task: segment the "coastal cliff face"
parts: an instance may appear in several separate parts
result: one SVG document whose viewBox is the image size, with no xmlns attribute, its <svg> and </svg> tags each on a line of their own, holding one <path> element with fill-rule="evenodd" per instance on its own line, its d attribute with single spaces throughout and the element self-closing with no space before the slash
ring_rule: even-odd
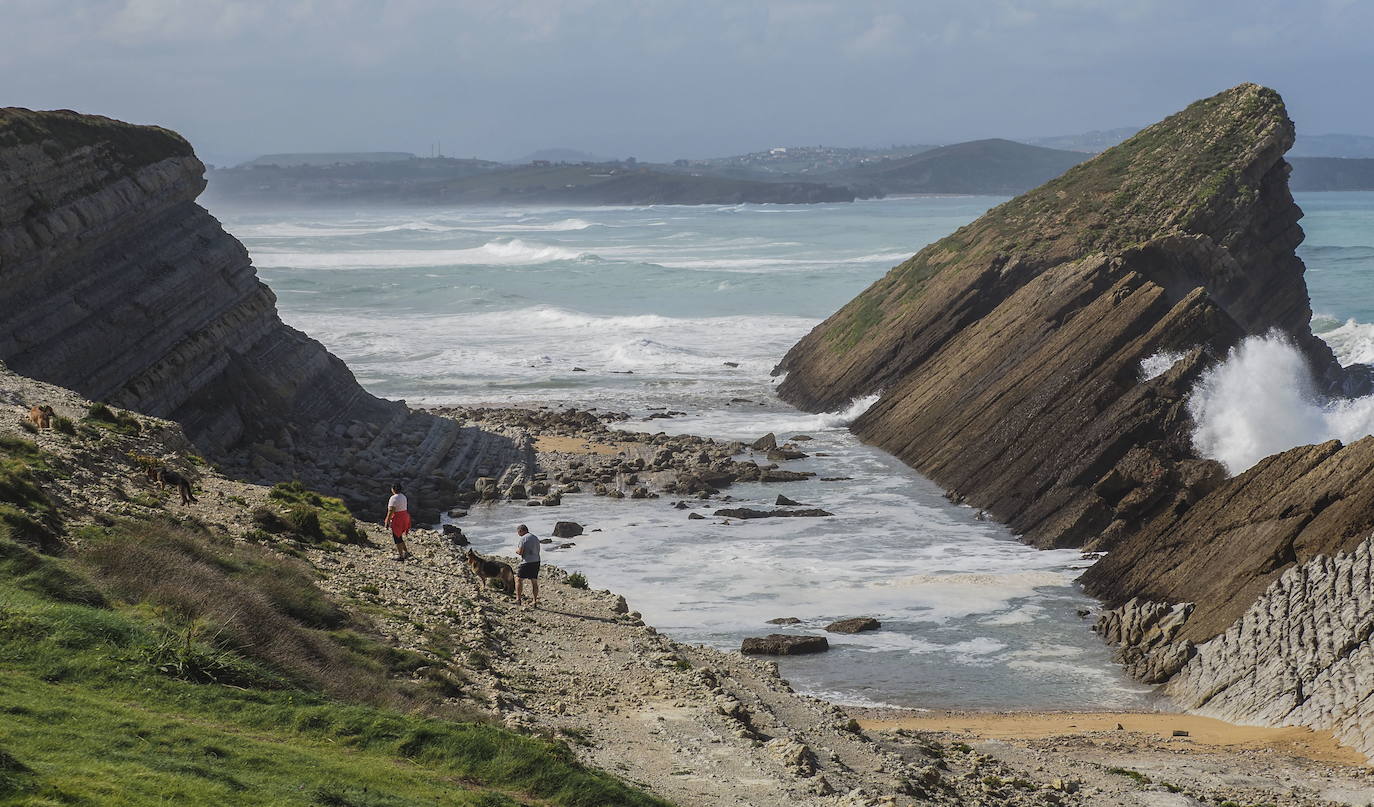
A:
<svg viewBox="0 0 1374 807">
<path fill-rule="evenodd" d="M 375 514 L 393 478 L 410 483 L 428 516 L 484 463 L 495 473 L 520 454 L 512 442 L 373 397 L 360 387 L 347 367 L 316 341 L 280 322 L 273 293 L 259 281 L 245 248 L 194 200 L 205 187 L 204 168 L 186 141 L 170 131 L 74 113 L 0 109 L 0 299 L 0 358 L 18 373 L 66 387 L 114 405 L 178 421 L 203 453 L 255 480 L 297 479 L 344 497 L 366 514 Z"/>
<path fill-rule="evenodd" d="M 1218 472 L 1193 458 L 1183 403 L 1198 373 L 1244 336 L 1276 328 L 1293 338 L 1332 377 L 1339 372 L 1328 348 L 1312 336 L 1302 264 L 1293 251 L 1302 237 L 1282 155 L 1293 142 L 1293 127 L 1276 92 L 1244 84 L 1196 104 L 923 249 L 811 332 L 786 355 L 778 369 L 787 373 L 778 394 L 807 409 L 833 409 L 858 396 L 881 392 L 880 400 L 852 426 L 858 436 L 895 454 L 961 498 L 995 515 L 1037 546 L 1080 546 L 1116 534 L 1158 497 L 1140 488 L 1207 480 Z M 1182 351 L 1187 357 L 1162 376 L 1141 383 L 1141 361 L 1162 351 Z M 1150 458 L 1131 455 L 1143 445 Z"/>
<path fill-rule="evenodd" d="M 861 438 L 890 451 L 949 490 L 952 498 L 987 510 L 1035 545 L 1112 550 L 1083 576 L 1084 586 L 1111 607 L 1097 625 L 1132 675 L 1153 683 L 1168 682 L 1183 704 L 1239 718 L 1334 728 L 1368 753 L 1374 718 L 1368 620 L 1328 625 L 1322 610 L 1364 608 L 1354 588 L 1295 581 L 1350 579 L 1328 569 L 1337 553 L 1355 551 L 1374 529 L 1374 439 L 1293 448 L 1229 480 L 1221 464 L 1197 456 L 1186 402 L 1199 376 L 1246 336 L 1280 331 L 1307 355 L 1320 388 L 1332 393 L 1357 389 L 1362 373 L 1345 373 L 1309 326 L 1311 311 L 1296 248 L 1302 239 L 1283 154 L 1293 143 L 1293 127 L 1276 92 L 1247 84 L 1205 99 L 920 251 L 815 329 L 783 358 L 781 396 L 810 410 L 832 409 L 859 395 L 881 395 L 852 428 Z M 1265 654 L 1301 670 L 1299 692 L 1325 692 L 1317 706 L 1263 707 L 1280 686 Z M 1141 362 L 1173 365 L 1147 379 Z"/>
</svg>

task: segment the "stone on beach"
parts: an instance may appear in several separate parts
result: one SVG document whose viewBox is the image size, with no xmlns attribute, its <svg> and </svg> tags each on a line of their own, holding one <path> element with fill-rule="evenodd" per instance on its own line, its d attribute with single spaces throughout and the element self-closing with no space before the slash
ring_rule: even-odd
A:
<svg viewBox="0 0 1374 807">
<path fill-rule="evenodd" d="M 825 628 L 826 632 L 853 634 L 881 629 L 881 623 L 876 619 L 869 617 L 857 617 L 840 620 L 832 623 Z"/>
<path fill-rule="evenodd" d="M 745 637 L 740 651 L 745 654 L 772 655 L 795 655 L 825 652 L 829 649 L 828 640 L 822 636 L 815 636 L 780 634 L 770 634 L 763 637 Z"/>
</svg>

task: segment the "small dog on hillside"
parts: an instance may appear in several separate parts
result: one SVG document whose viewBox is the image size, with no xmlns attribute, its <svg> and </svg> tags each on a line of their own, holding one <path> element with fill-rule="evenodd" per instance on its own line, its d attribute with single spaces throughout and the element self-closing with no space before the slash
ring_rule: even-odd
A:
<svg viewBox="0 0 1374 807">
<path fill-rule="evenodd" d="M 48 429 L 52 427 L 52 419 L 55 415 L 53 408 L 49 405 L 33 405 L 29 411 L 28 416 L 29 420 L 35 428 L 42 429 Z"/>
<path fill-rule="evenodd" d="M 160 489 L 165 489 L 169 486 L 175 487 L 180 495 L 182 505 L 186 505 L 197 501 L 193 494 L 189 480 L 177 473 L 165 467 L 149 465 L 146 469 L 146 474 L 149 481 L 158 483 Z"/>
<path fill-rule="evenodd" d="M 483 557 L 473 550 L 468 550 L 465 557 L 467 564 L 482 580 L 484 585 L 488 579 L 496 578 L 500 580 L 505 591 L 509 594 L 515 592 L 515 573 L 509 564 Z"/>
</svg>

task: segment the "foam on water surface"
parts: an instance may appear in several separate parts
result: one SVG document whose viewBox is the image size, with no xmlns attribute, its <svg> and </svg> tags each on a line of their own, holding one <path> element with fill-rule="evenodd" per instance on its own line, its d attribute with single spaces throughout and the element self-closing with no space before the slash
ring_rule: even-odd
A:
<svg viewBox="0 0 1374 807">
<path fill-rule="evenodd" d="M 648 621 L 676 638 L 733 650 L 742 637 L 778 630 L 817 633 L 832 619 L 873 615 L 885 625 L 879 633 L 829 636 L 835 648 L 823 655 L 782 660 L 784 672 L 799 688 L 840 702 L 951 708 L 1117 708 L 1143 704 L 1145 689 L 1126 680 L 1077 611 L 1094 605 L 1071 582 L 1086 564 L 1075 551 L 1035 551 L 967 508 L 950 505 L 937 488 L 892 458 L 857 442 L 845 427 L 877 399 L 869 396 L 833 413 L 805 414 L 776 401 L 770 371 L 784 352 L 814 325 L 921 246 L 972 220 L 1001 199 L 965 197 L 870 201 L 847 205 L 788 206 L 411 209 L 273 212 L 217 210 L 228 230 L 244 239 L 264 279 L 277 291 L 284 319 L 320 339 L 349 364 L 369 390 L 413 403 L 518 403 L 598 407 L 646 415 L 650 406 L 688 411 L 688 417 L 624 423 L 627 428 L 750 440 L 766 432 L 815 438 L 799 445 L 814 456 L 787 466 L 817 472 L 817 479 L 780 486 L 741 484 L 728 491 L 738 506 L 771 506 L 777 493 L 836 513 L 834 518 L 691 522 L 666 499 L 633 502 L 569 495 L 557 510 L 506 506 L 476 509 L 462 524 L 480 549 L 509 551 L 515 525 L 526 519 L 542 536 L 555 520 L 577 520 L 591 529 L 569 550 L 549 550 L 548 561 L 585 574 L 593 585 L 622 591 Z M 1370 351 L 1365 311 L 1350 308 L 1349 277 L 1372 266 L 1353 236 L 1308 209 L 1309 249 L 1332 248 L 1328 254 L 1307 255 L 1315 304 L 1334 315 L 1326 336 L 1347 357 Z M 764 624 L 777 616 L 797 616 L 803 624 L 788 629 Z M 1161 355 L 1141 375 L 1165 371 L 1172 359 Z M 1292 374 L 1273 370 L 1266 383 L 1289 386 Z M 1364 220 L 1349 204 L 1329 215 Z M 1237 401 L 1225 382 L 1214 401 Z M 726 504 L 691 502 L 705 515 Z"/>
</svg>

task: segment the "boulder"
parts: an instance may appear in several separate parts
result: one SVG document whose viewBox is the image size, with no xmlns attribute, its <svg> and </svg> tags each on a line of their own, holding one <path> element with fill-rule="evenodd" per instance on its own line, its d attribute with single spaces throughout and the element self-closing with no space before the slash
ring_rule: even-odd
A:
<svg viewBox="0 0 1374 807">
<path fill-rule="evenodd" d="M 772 510 L 761 510 L 750 508 L 726 508 L 715 511 L 713 515 L 722 517 L 738 519 L 751 519 L 781 517 L 830 517 L 834 514 L 819 508 L 811 508 L 791 510 L 776 509 Z"/>
<path fill-rule="evenodd" d="M 767 620 L 767 624 L 784 625 L 799 624 L 802 620 L 796 617 L 780 617 Z"/>
<path fill-rule="evenodd" d="M 442 535 L 457 546 L 469 546 L 469 541 L 463 533 L 461 529 L 451 524 L 445 524 L 442 528 Z"/>
<path fill-rule="evenodd" d="M 575 522 L 569 521 L 557 521 L 553 528 L 552 535 L 557 538 L 569 538 L 578 536 L 583 534 L 584 530 L 583 526 Z"/>
<path fill-rule="evenodd" d="M 852 634 L 881 629 L 881 623 L 876 619 L 869 617 L 858 617 L 840 620 L 832 623 L 825 628 L 826 632 Z"/>
<path fill-rule="evenodd" d="M 771 432 L 752 442 L 750 447 L 756 451 L 769 451 L 777 448 L 776 435 Z"/>
<path fill-rule="evenodd" d="M 775 505 L 781 507 L 803 507 L 804 505 L 783 495 L 779 494 L 775 501 Z"/>
<path fill-rule="evenodd" d="M 795 655 L 825 652 L 829 649 L 828 640 L 822 636 L 793 635 L 789 634 L 770 634 L 763 637 L 746 637 L 742 643 L 741 652 L 745 654 L 770 655 Z"/>
</svg>

